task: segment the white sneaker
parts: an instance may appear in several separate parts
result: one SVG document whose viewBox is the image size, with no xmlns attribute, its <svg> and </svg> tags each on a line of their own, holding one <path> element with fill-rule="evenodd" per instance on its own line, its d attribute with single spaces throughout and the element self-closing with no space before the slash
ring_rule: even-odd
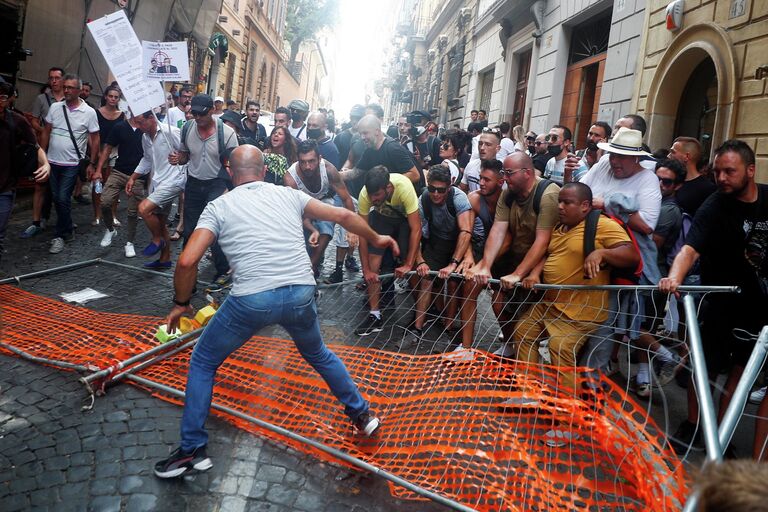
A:
<svg viewBox="0 0 768 512">
<path fill-rule="evenodd" d="M 91 223 L 91 226 L 99 226 L 100 224 L 100 219 L 96 218 L 98 219 L 94 219 Z"/>
<path fill-rule="evenodd" d="M 130 242 L 125 243 L 125 257 L 128 258 L 132 258 L 136 256 L 134 245 Z"/>
<path fill-rule="evenodd" d="M 512 343 L 504 343 L 500 348 L 493 352 L 494 355 L 501 357 L 513 357 L 514 353 Z"/>
<path fill-rule="evenodd" d="M 51 240 L 51 246 L 49 249 L 49 253 L 53 254 L 57 254 L 63 251 L 65 244 L 63 238 L 57 237 Z"/>
<path fill-rule="evenodd" d="M 403 294 L 408 292 L 409 291 L 408 287 L 408 283 L 407 279 L 403 278 L 399 278 L 401 279 L 396 279 L 394 285 L 396 294 Z"/>
<path fill-rule="evenodd" d="M 473 361 L 475 357 L 472 349 L 468 349 L 462 346 L 464 345 L 459 345 L 456 349 L 448 353 L 443 354 L 441 357 L 446 360 L 453 362 L 469 362 Z"/>
<path fill-rule="evenodd" d="M 766 396 L 767 387 L 762 387 L 752 392 L 749 397 L 749 402 L 755 404 L 760 404 Z"/>
<path fill-rule="evenodd" d="M 113 220 L 113 226 L 115 227 L 119 227 L 121 226 L 121 222 L 115 217 Z"/>
<path fill-rule="evenodd" d="M 111 244 L 113 239 L 116 234 L 116 230 L 114 229 L 112 230 L 106 230 L 104 235 L 100 243 L 101 248 L 102 247 L 109 247 Z"/>
</svg>

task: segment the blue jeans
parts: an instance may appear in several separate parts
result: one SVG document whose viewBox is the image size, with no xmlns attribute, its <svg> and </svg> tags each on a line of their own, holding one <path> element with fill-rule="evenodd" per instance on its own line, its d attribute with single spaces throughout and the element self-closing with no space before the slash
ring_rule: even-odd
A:
<svg viewBox="0 0 768 512">
<path fill-rule="evenodd" d="M 13 208 L 15 196 L 15 191 L 9 191 L 0 193 L 0 260 L 1 262 L 4 248 L 4 242 L 6 230 Z"/>
<path fill-rule="evenodd" d="M 73 225 L 71 215 L 71 198 L 76 182 L 78 175 L 78 166 L 64 166 L 51 164 L 51 170 L 49 180 L 51 192 L 57 215 L 56 233 L 56 237 L 63 237 L 73 232 Z"/>
<path fill-rule="evenodd" d="M 227 189 L 227 183 L 224 179 L 199 180 L 192 177 L 188 177 L 185 187 L 184 210 L 183 214 L 184 230 L 183 236 L 186 244 L 196 227 L 198 220 L 208 203 L 221 196 Z M 224 274 L 229 270 L 229 265 L 225 256 L 218 243 L 214 243 L 211 249 L 217 277 Z"/>
<path fill-rule="evenodd" d="M 208 435 L 204 427 L 210 409 L 214 379 L 218 368 L 230 354 L 241 346 L 260 329 L 271 324 L 278 324 L 287 330 L 301 355 L 322 377 L 338 400 L 345 405 L 345 413 L 354 421 L 359 415 L 368 411 L 368 406 L 341 360 L 325 346 L 321 336 L 314 297 L 315 287 L 306 285 L 292 285 L 245 296 L 228 296 L 205 329 L 198 341 L 191 357 L 186 387 L 186 395 L 181 427 L 181 449 L 188 453 L 199 447 L 207 445 Z"/>
</svg>

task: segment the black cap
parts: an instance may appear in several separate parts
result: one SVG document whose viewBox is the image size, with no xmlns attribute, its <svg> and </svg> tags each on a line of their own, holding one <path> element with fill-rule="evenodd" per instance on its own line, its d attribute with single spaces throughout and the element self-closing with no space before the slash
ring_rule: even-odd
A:
<svg viewBox="0 0 768 512">
<path fill-rule="evenodd" d="M 427 120 L 427 121 L 431 121 L 432 120 L 432 116 L 428 113 L 426 111 L 420 110 L 416 110 L 411 113 L 411 115 L 415 116 L 419 116 Z"/>
<path fill-rule="evenodd" d="M 350 113 L 350 117 L 360 118 L 364 117 L 366 112 L 366 108 L 364 105 L 360 104 L 356 104 L 351 108 Z"/>
<path fill-rule="evenodd" d="M 224 121 L 229 122 L 237 126 L 240 124 L 242 117 L 239 113 L 231 110 L 226 110 L 220 115 L 220 119 L 224 122 Z"/>
<path fill-rule="evenodd" d="M 191 112 L 194 114 L 205 114 L 214 107 L 213 100 L 209 95 L 205 94 L 198 94 L 192 98 L 191 103 Z"/>
</svg>

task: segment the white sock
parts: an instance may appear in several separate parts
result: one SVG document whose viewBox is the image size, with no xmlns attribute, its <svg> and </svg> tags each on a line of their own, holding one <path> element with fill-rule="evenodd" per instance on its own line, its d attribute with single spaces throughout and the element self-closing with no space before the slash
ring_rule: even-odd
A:
<svg viewBox="0 0 768 512">
<path fill-rule="evenodd" d="M 677 360 L 674 354 L 668 349 L 664 345 L 660 345 L 658 350 L 656 352 L 661 361 L 666 362 L 676 362 Z"/>
<path fill-rule="evenodd" d="M 636 380 L 637 384 L 649 384 L 650 382 L 649 363 L 638 363 L 638 372 L 636 376 Z"/>
<path fill-rule="evenodd" d="M 381 319 L 382 316 L 380 310 L 370 310 L 370 314 L 374 316 L 378 319 Z"/>
</svg>

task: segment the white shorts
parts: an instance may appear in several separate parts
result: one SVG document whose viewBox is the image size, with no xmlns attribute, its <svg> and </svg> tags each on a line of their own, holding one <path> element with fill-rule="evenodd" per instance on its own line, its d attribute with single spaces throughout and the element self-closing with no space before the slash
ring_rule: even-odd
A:
<svg viewBox="0 0 768 512">
<path fill-rule="evenodd" d="M 156 205 L 163 215 L 167 215 L 170 211 L 174 199 L 184 192 L 184 187 L 181 186 L 175 185 L 165 186 L 161 185 L 154 189 L 147 197 L 147 199 Z"/>
</svg>

